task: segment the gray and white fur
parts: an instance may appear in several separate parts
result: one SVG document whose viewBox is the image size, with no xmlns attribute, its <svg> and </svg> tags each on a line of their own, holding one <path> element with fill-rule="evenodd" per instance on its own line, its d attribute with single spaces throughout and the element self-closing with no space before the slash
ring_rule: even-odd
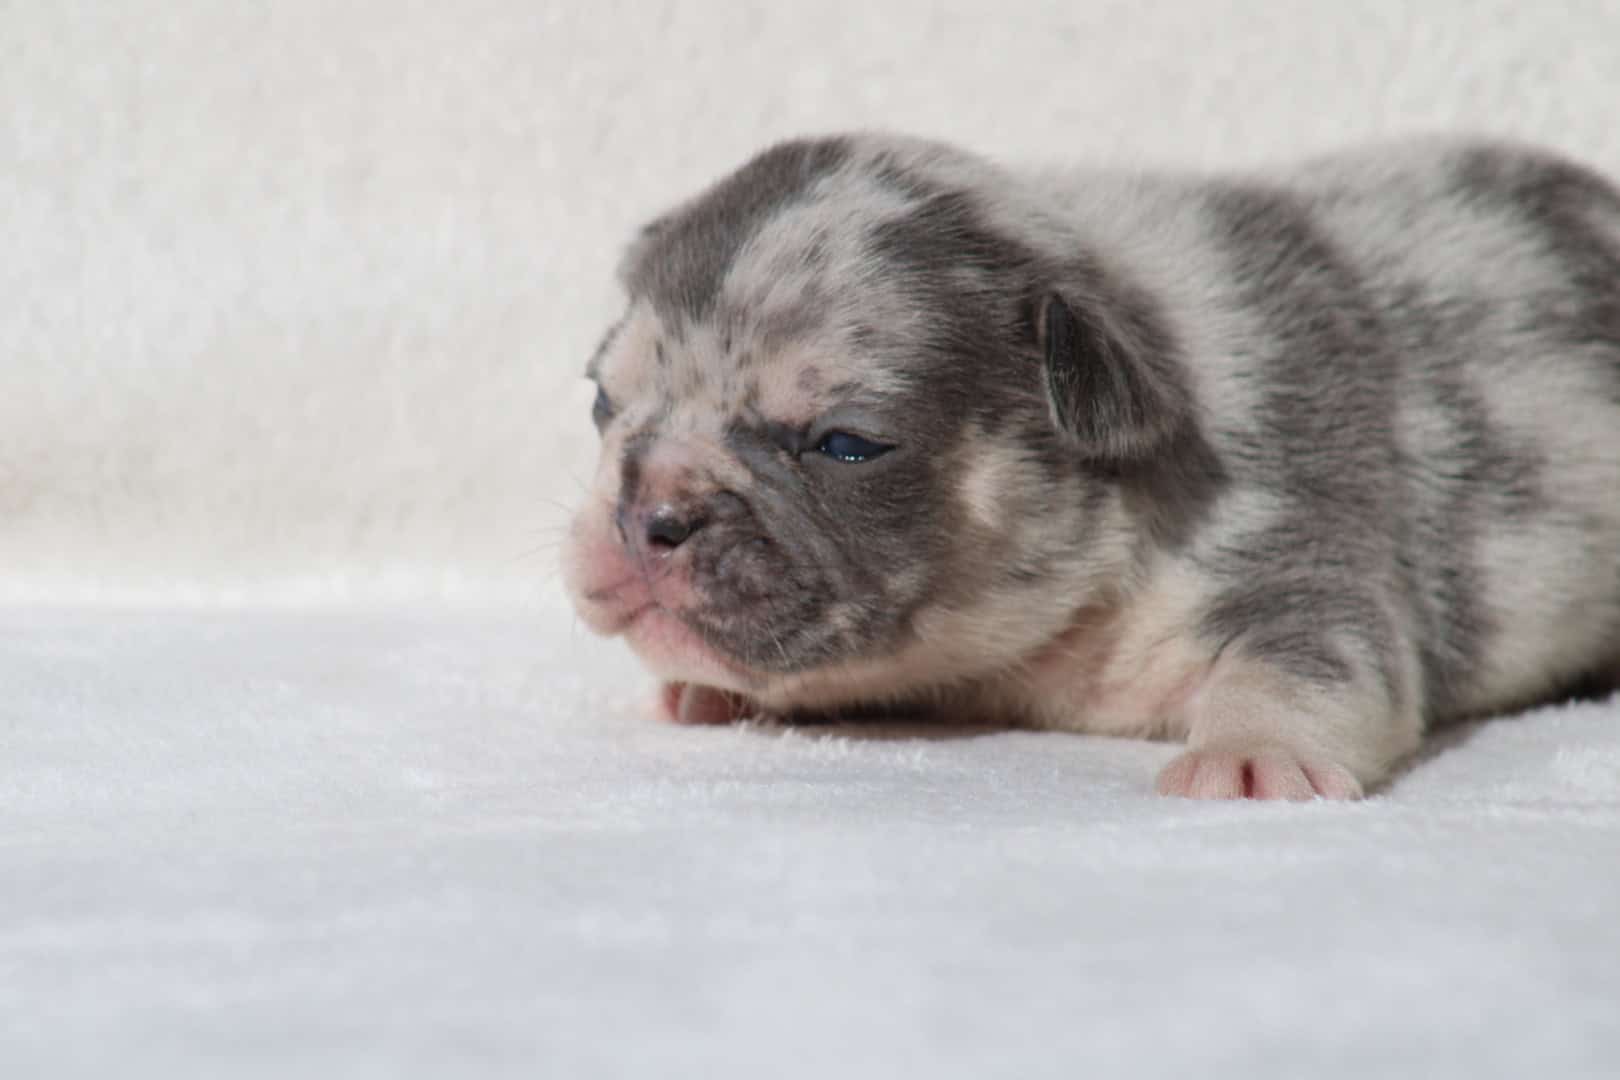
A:
<svg viewBox="0 0 1620 1080">
<path fill-rule="evenodd" d="M 1285 172 L 1218 176 L 1006 169 L 944 144 L 861 134 L 781 143 L 644 229 L 621 262 L 629 306 L 592 361 L 604 447 L 592 494 L 576 517 L 565 562 L 578 610 L 597 631 L 622 634 L 666 681 L 670 712 L 831 710 L 920 703 L 959 718 L 1183 740 L 1189 748 L 1160 775 L 1160 791 L 1193 796 L 1354 797 L 1418 745 L 1425 724 L 1522 705 L 1620 669 L 1620 192 L 1593 172 L 1536 149 L 1478 142 L 1413 142 L 1320 159 Z"/>
</svg>

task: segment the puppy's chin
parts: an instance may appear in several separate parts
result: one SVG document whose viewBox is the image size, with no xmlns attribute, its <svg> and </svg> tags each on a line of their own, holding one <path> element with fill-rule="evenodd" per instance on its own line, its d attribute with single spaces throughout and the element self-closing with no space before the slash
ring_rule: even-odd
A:
<svg viewBox="0 0 1620 1080">
<path fill-rule="evenodd" d="M 637 656 L 659 679 L 669 682 L 690 683 L 738 692 L 758 692 L 764 681 L 763 676 L 713 647 L 674 612 L 653 603 L 635 614 L 622 626 L 623 637 Z"/>
</svg>

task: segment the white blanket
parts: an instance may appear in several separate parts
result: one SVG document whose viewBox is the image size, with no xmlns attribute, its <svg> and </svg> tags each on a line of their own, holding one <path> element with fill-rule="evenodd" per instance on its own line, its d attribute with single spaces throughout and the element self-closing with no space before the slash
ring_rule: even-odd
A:
<svg viewBox="0 0 1620 1080">
<path fill-rule="evenodd" d="M 1601 4 L 1020 2 L 965 6 L 853 0 L 740 8 L 700 3 L 44 0 L 0 6 L 0 1076 L 1047 1076 L 1614 1076 L 1620 1064 L 1620 700 L 1553 707 L 1443 735 L 1414 767 L 1362 805 L 1194 805 L 1147 794 L 1169 747 L 1043 734 L 671 728 L 645 715 L 645 681 L 623 653 L 576 630 L 554 580 L 558 528 L 592 465 L 583 361 L 616 307 L 610 278 L 618 244 L 643 219 L 778 136 L 875 126 L 945 137 L 1007 158 L 1247 165 L 1401 131 L 1464 127 L 1544 141 L 1620 175 L 1620 17 Z"/>
<path fill-rule="evenodd" d="M 1152 1076 L 1612 1076 L 1620 1039 L 1620 717 L 1616 705 L 1568 705 L 1453 733 L 1392 786 L 1361 805 L 1194 804 L 1148 794 L 1169 747 L 1050 734 L 680 728 L 650 720 L 632 667 L 558 618 L 409 614 L 15 612 L 0 621 L 6 782 L 0 788 L 0 1058 L 5 1076 L 90 1075 L 451 1075 L 936 1076 L 1133 1074 Z"/>
</svg>

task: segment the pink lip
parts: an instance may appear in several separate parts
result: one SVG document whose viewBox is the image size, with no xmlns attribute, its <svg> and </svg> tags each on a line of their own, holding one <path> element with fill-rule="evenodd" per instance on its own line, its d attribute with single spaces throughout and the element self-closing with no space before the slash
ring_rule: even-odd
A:
<svg viewBox="0 0 1620 1080">
<path fill-rule="evenodd" d="M 639 581 L 634 574 L 609 585 L 587 590 L 583 594 L 584 598 L 594 604 L 604 604 L 614 599 L 629 586 Z M 646 608 L 637 609 L 638 613 Z"/>
<path fill-rule="evenodd" d="M 680 615 L 697 600 L 684 576 L 666 563 L 651 577 L 629 559 L 625 550 L 604 529 L 581 531 L 568 560 L 578 612 L 594 633 L 615 637 L 622 636 L 649 667 L 663 678 L 725 687 L 736 690 L 756 686 L 762 677 L 716 649 Z"/>
<path fill-rule="evenodd" d="M 636 650 L 655 668 L 673 664 L 676 670 L 663 672 L 667 675 L 680 675 L 691 681 L 717 681 L 734 686 L 752 686 L 758 679 L 753 673 L 713 647 L 675 613 L 654 603 L 647 603 L 630 612 L 621 623 L 620 630 Z"/>
<path fill-rule="evenodd" d="M 657 609 L 657 603 L 649 602 L 624 613 L 610 632 L 616 635 L 626 633 L 645 617 Z"/>
</svg>

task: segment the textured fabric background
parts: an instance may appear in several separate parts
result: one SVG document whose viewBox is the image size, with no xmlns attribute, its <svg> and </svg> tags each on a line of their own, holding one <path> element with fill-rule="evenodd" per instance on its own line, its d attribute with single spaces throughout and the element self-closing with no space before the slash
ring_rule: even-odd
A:
<svg viewBox="0 0 1620 1080">
<path fill-rule="evenodd" d="M 580 657 L 559 620 L 415 613 L 0 612 L 4 782 L 0 784 L 0 1076 L 596 1077 L 1406 1077 L 1611 1079 L 1620 1049 L 1620 712 L 1613 704 L 1558 707 L 1449 734 L 1393 785 L 1361 805 L 1196 804 L 1147 794 L 1172 746 L 1047 734 L 674 728 L 643 714 L 631 665 L 620 656 Z"/>
<path fill-rule="evenodd" d="M 781 136 L 865 126 L 941 136 L 1008 159 L 1251 165 L 1393 132 L 1465 128 L 1534 137 L 1620 173 L 1620 130 L 1613 118 L 1620 68 L 1620 11 L 1602 2 L 1080 2 L 952 4 L 850 0 L 797 4 L 355 0 L 264 4 L 201 0 L 54 1 L 0 4 L 0 597 L 330 596 L 515 595 L 549 575 L 556 524 L 592 459 L 582 364 L 619 303 L 610 274 L 619 244 L 642 221 Z"/>
<path fill-rule="evenodd" d="M 1620 174 L 1620 7 L 1587 2 L 853 2 L 774 4 L 374 0 L 0 0 L 0 1076 L 602 1076 L 1614 1076 L 1620 1050 L 1620 702 L 1555 707 L 1446 734 L 1395 783 L 1358 806 L 1192 805 L 1146 794 L 1171 747 L 1050 735 L 674 729 L 646 717 L 644 680 L 623 652 L 576 629 L 554 582 L 558 529 L 594 454 L 582 364 L 618 303 L 610 276 L 618 245 L 641 221 L 780 136 L 861 126 L 939 135 L 1005 158 L 1248 166 L 1383 134 L 1461 128 L 1531 137 Z"/>
</svg>

